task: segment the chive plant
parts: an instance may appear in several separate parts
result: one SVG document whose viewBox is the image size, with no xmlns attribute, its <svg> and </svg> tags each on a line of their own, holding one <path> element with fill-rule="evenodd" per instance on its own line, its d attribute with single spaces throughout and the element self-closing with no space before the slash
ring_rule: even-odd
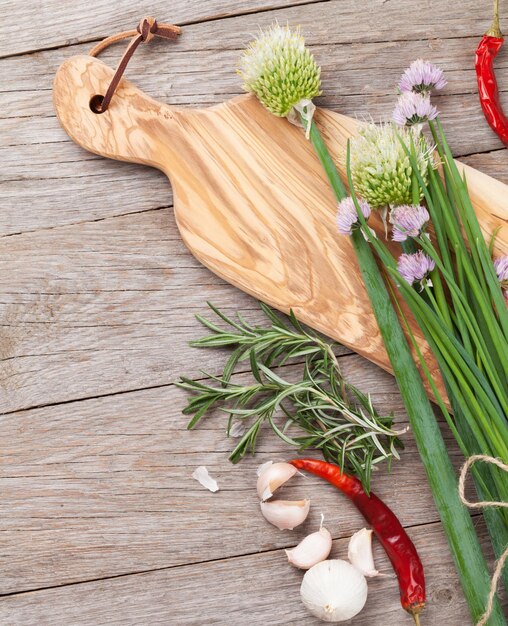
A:
<svg viewBox="0 0 508 626">
<path fill-rule="evenodd" d="M 395 281 L 398 291 L 410 306 L 439 364 L 455 414 L 445 416 L 464 453 L 469 456 L 472 451 L 500 455 L 506 462 L 506 335 L 508 327 L 504 300 L 491 259 L 467 193 L 467 185 L 456 167 L 438 121 L 433 131 L 439 154 L 444 160 L 444 184 L 436 173 L 429 157 L 424 168 L 418 150 L 421 143 L 421 124 L 438 116 L 428 97 L 430 89 L 445 85 L 437 68 L 419 60 L 406 72 L 400 86 L 403 93 L 394 113 L 397 120 L 414 127 L 408 138 L 399 133 L 404 163 L 388 172 L 383 158 L 377 168 L 352 169 L 350 150 L 347 156 L 348 185 L 357 213 L 357 222 L 350 235 L 359 266 L 401 394 L 473 619 L 479 620 L 486 606 L 490 584 L 487 566 L 469 514 L 459 499 L 456 477 L 431 405 L 391 298 L 392 285 L 385 281 L 376 261 L 375 252 Z M 311 99 L 320 93 L 319 67 L 306 48 L 302 36 L 275 25 L 251 44 L 242 59 L 240 71 L 245 89 L 254 93 L 265 106 L 275 114 L 299 120 L 316 151 L 338 202 L 343 202 L 348 194 L 312 116 L 314 107 Z M 435 226 L 438 249 L 424 235 L 404 242 L 406 268 L 397 264 L 385 245 L 372 235 L 355 192 L 355 181 L 368 182 L 375 192 L 375 180 L 366 177 L 377 171 L 381 181 L 392 179 L 394 191 L 399 191 L 401 175 L 405 175 L 411 200 L 416 206 L 423 194 Z M 502 490 L 501 480 L 485 471 L 476 472 L 478 491 L 491 495 Z M 497 550 L 503 538 L 499 520 L 502 514 L 492 513 L 489 526 Z M 488 623 L 495 626 L 506 624 L 497 601 Z M 385 220 L 391 201 L 386 198 Z M 443 399 L 437 395 L 439 405 L 446 409 Z M 463 240 L 462 227 L 468 241 Z"/>
<path fill-rule="evenodd" d="M 466 456 L 481 454 L 498 458 L 506 462 L 508 455 L 508 344 L 507 324 L 508 311 L 491 258 L 491 252 L 483 237 L 467 191 L 467 182 L 461 175 L 453 159 L 441 125 L 430 124 L 443 170 L 444 182 L 429 162 L 427 183 L 419 179 L 434 229 L 436 245 L 423 231 L 412 237 L 414 245 L 433 263 L 432 279 L 416 290 L 385 244 L 371 236 L 370 230 L 363 219 L 362 230 L 392 277 L 428 342 L 439 365 L 453 413 L 449 412 L 438 390 L 434 387 L 434 394 L 461 449 Z M 496 468 L 475 466 L 474 476 L 479 498 L 485 501 L 508 501 L 508 482 Z M 495 553 L 499 558 L 508 543 L 508 511 L 504 508 L 491 508 L 484 511 Z"/>
</svg>

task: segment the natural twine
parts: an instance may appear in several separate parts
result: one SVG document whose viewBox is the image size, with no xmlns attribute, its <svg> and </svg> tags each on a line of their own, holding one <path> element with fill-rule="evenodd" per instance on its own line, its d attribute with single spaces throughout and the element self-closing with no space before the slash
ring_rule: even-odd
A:
<svg viewBox="0 0 508 626">
<path fill-rule="evenodd" d="M 508 473 L 508 465 L 496 458 L 485 455 L 473 455 L 467 459 L 462 468 L 460 473 L 459 484 L 459 495 L 461 500 L 464 505 L 471 509 L 491 507 L 508 507 L 508 502 L 485 501 L 477 502 L 471 502 L 466 499 L 465 494 L 465 484 L 468 472 L 472 465 L 477 461 L 481 461 L 495 465 Z M 494 573 L 491 581 L 491 585 L 486 609 L 476 626 L 485 626 L 492 612 L 498 585 L 504 565 L 508 557 L 508 545 L 495 565 Z"/>
</svg>

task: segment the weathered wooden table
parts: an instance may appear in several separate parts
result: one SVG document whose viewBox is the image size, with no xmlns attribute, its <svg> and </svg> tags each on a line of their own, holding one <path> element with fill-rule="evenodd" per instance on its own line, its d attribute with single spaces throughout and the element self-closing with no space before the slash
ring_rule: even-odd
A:
<svg viewBox="0 0 508 626">
<path fill-rule="evenodd" d="M 57 124 L 51 101 L 52 78 L 59 64 L 70 55 L 87 52 L 92 43 L 113 32 L 134 26 L 145 13 L 184 26 L 179 43 L 155 42 L 139 49 L 126 75 L 155 97 L 181 106 L 207 106 L 241 92 L 234 69 L 240 51 L 252 33 L 276 20 L 301 26 L 323 70 L 324 96 L 320 103 L 351 115 L 387 118 L 394 103 L 394 83 L 412 59 L 424 56 L 441 64 L 450 83 L 437 99 L 456 155 L 508 183 L 508 153 L 485 124 L 477 99 L 473 60 L 478 37 L 489 26 L 489 3 L 476 0 L 217 0 L 45 2 L 4 0 L 0 6 L 1 145 L 0 260 L 0 433 L 1 448 L 0 623 L 5 626 L 144 625 L 317 625 L 299 602 L 300 573 L 287 566 L 283 548 L 294 545 L 309 529 L 315 529 L 321 510 L 334 537 L 333 557 L 345 557 L 348 537 L 364 524 L 352 506 L 326 485 L 310 479 L 288 487 L 288 496 L 311 495 L 314 505 L 308 523 L 292 533 L 277 531 L 259 516 L 254 469 L 262 461 L 287 457 L 289 451 L 270 432 L 263 437 L 257 457 L 234 467 L 228 464 L 224 417 L 216 416 L 190 434 L 181 412 L 186 396 L 173 385 L 180 374 L 197 376 L 200 369 L 217 372 L 223 355 L 190 349 L 186 342 L 203 332 L 192 315 L 204 311 L 206 298 L 228 311 L 240 310 L 254 321 L 261 319 L 255 302 L 202 268 L 182 245 L 173 219 L 171 191 L 163 175 L 145 168 L 99 159 L 75 146 Z M 380 472 L 373 484 L 409 528 L 427 569 L 429 599 L 424 624 L 461 626 L 470 622 L 421 465 L 409 432 L 402 460 L 389 475 Z M 401 425 L 406 419 L 392 378 L 344 348 L 340 355 L 345 374 L 372 394 L 381 411 L 394 410 Z M 371 581 L 367 607 L 354 622 L 359 626 L 411 624 L 399 606 L 396 580 L 388 577 Z M 203 464 L 218 478 L 222 491 L 210 494 L 190 478 L 194 467 Z M 497 63 L 501 85 L 508 85 L 508 65 L 503 54 Z M 115 47 L 103 56 L 113 65 L 123 49 Z M 389 573 L 388 562 L 376 547 L 378 566 Z M 455 446 L 450 442 L 451 454 L 460 462 Z"/>
</svg>

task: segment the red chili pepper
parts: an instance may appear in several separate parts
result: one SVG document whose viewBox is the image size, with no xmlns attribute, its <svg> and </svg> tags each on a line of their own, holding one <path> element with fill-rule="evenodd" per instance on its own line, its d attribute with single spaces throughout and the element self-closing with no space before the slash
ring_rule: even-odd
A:
<svg viewBox="0 0 508 626">
<path fill-rule="evenodd" d="M 499 26 L 498 0 L 494 0 L 494 15 L 491 28 L 484 35 L 477 49 L 475 65 L 481 106 L 485 117 L 490 126 L 507 146 L 508 144 L 508 120 L 503 112 L 499 99 L 499 92 L 493 65 L 496 57 L 504 43 L 504 39 Z"/>
<path fill-rule="evenodd" d="M 372 528 L 387 554 L 391 562 L 398 579 L 402 607 L 413 616 L 415 623 L 419 625 L 419 614 L 425 604 L 425 583 L 423 567 L 415 547 L 396 516 L 379 498 L 372 493 L 368 496 L 358 479 L 341 472 L 340 467 L 324 461 L 312 459 L 296 459 L 289 462 L 297 468 L 310 472 L 328 481 L 340 490 L 353 502 Z"/>
</svg>

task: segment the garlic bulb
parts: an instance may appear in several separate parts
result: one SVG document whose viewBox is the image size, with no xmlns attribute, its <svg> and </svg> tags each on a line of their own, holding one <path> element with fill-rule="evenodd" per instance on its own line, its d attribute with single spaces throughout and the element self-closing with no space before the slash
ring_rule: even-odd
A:
<svg viewBox="0 0 508 626">
<path fill-rule="evenodd" d="M 285 551 L 289 562 L 296 567 L 302 569 L 308 569 L 327 558 L 332 548 L 332 538 L 330 532 L 322 526 L 319 530 L 305 537 L 295 548 Z"/>
<path fill-rule="evenodd" d="M 372 537 L 373 531 L 364 528 L 352 536 L 349 542 L 348 551 L 348 558 L 352 565 L 358 569 L 365 577 L 374 577 L 380 575 L 376 569 L 374 564 L 372 546 Z"/>
<path fill-rule="evenodd" d="M 288 463 L 280 462 L 278 463 L 272 463 L 261 472 L 257 481 L 257 490 L 259 498 L 263 501 L 268 500 L 279 487 L 290 479 L 298 471 L 295 467 Z"/>
<path fill-rule="evenodd" d="M 262 513 L 266 520 L 281 530 L 287 529 L 291 530 L 305 521 L 309 512 L 310 504 L 310 500 L 292 501 L 275 500 L 277 501 L 263 502 L 260 503 Z"/>
<path fill-rule="evenodd" d="M 367 601 L 367 583 L 365 577 L 354 567 L 348 562 L 341 560 L 326 560 L 315 565 L 305 573 L 301 587 L 301 596 L 303 603 L 311 613 L 326 622 L 340 622 L 349 620 L 361 611 Z"/>
</svg>

